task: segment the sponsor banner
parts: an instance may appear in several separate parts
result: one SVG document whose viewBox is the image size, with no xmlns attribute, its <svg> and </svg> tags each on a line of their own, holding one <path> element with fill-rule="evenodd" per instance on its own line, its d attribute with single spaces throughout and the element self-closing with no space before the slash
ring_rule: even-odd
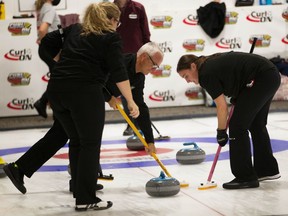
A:
<svg viewBox="0 0 288 216">
<path fill-rule="evenodd" d="M 159 11 L 150 6 L 147 11 L 150 22 L 150 29 L 153 41 L 158 41 L 160 46 L 165 54 L 164 60 L 158 71 L 153 71 L 151 75 L 146 78 L 145 97 L 146 102 L 149 107 L 160 107 L 186 105 L 196 105 L 204 103 L 203 94 L 200 87 L 190 83 L 187 83 L 179 77 L 176 71 L 177 62 L 181 55 L 190 53 L 196 55 L 209 55 L 218 52 L 227 52 L 234 51 L 249 52 L 250 50 L 253 37 L 257 37 L 256 48 L 255 46 L 254 53 L 270 58 L 274 57 L 278 55 L 287 56 L 288 41 L 287 30 L 287 8 L 283 5 L 272 6 L 238 7 L 228 7 L 226 13 L 224 29 L 218 37 L 213 39 L 206 35 L 202 28 L 198 25 L 197 8 L 189 7 L 189 9 L 175 10 L 165 10 L 165 15 L 159 15 Z M 172 24 L 165 27 L 164 23 L 167 17 L 172 17 Z M 164 69 L 169 65 L 169 71 Z"/>
<path fill-rule="evenodd" d="M 41 97 L 45 90 L 49 79 L 48 68 L 38 55 L 38 45 L 36 42 L 37 36 L 36 23 L 36 19 L 30 18 L 28 19 L 6 20 L 0 21 L 0 26 L 1 32 L 0 37 L 0 41 L 4 41 L 6 43 L 1 43 L 0 50 L 0 60 L 1 64 L 0 77 L 1 92 L 0 107 L 0 117 L 13 116 L 38 115 L 33 106 L 34 102 Z M 48 112 L 52 113 L 51 109 L 48 109 Z"/>
<path fill-rule="evenodd" d="M 218 52 L 227 52 L 234 51 L 249 52 L 253 38 L 257 37 L 254 53 L 270 58 L 280 55 L 287 58 L 288 46 L 287 24 L 288 20 L 288 10 L 287 5 L 279 5 L 244 7 L 227 6 L 224 29 L 217 38 L 211 38 L 206 34 L 198 23 L 197 7 L 188 0 L 169 4 L 161 5 L 160 11 L 157 1 L 145 0 L 144 4 L 146 9 L 151 35 L 151 40 L 157 42 L 165 55 L 164 59 L 159 68 L 146 77 L 144 95 L 145 101 L 149 107 L 161 107 L 195 105 L 204 104 L 202 89 L 192 83 L 187 83 L 177 75 L 176 69 L 178 60 L 183 54 L 208 55 Z M 0 20 L 0 41 L 5 42 L 0 45 L 0 57 L 1 65 L 0 78 L 1 92 L 5 92 L 0 99 L 0 116 L 37 115 L 32 103 L 40 98 L 46 87 L 50 76 L 47 65 L 39 59 L 38 53 L 36 19 Z M 284 93 L 288 87 L 283 82 L 280 88 Z M 286 99 L 283 93 L 277 95 L 276 99 Z M 210 1 L 203 0 L 200 4 L 204 5 Z M 106 103 L 107 110 L 112 109 Z M 48 108 L 48 113 L 52 111 Z"/>
</svg>

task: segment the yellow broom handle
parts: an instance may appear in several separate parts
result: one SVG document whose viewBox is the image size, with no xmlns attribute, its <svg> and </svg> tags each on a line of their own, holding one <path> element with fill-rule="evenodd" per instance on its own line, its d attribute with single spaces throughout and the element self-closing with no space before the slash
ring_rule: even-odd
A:
<svg viewBox="0 0 288 216">
<path fill-rule="evenodd" d="M 129 118 L 122 108 L 121 105 L 118 104 L 116 105 L 119 111 L 124 118 L 130 126 L 140 140 L 147 149 L 148 147 L 148 145 L 145 140 L 139 132 L 138 130 Z M 168 177 L 172 177 L 163 164 L 159 159 L 155 153 L 152 153 L 151 155 L 156 161 L 160 166 L 164 172 L 165 172 Z"/>
</svg>

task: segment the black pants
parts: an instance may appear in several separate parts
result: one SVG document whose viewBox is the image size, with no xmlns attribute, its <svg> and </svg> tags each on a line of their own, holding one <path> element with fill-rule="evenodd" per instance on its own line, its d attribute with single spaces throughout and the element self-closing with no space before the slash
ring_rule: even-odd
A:
<svg viewBox="0 0 288 216">
<path fill-rule="evenodd" d="M 30 178 L 42 165 L 46 162 L 60 149 L 67 143 L 68 139 L 68 138 L 62 126 L 56 118 L 53 124 L 53 125 L 50 129 L 45 135 L 45 136 L 36 143 L 24 154 L 16 161 L 16 163 L 19 168 L 25 175 L 26 176 Z"/>
<path fill-rule="evenodd" d="M 253 87 L 244 89 L 240 94 L 235 105 L 233 114 L 231 118 L 229 126 L 230 148 L 230 162 L 232 173 L 236 178 L 244 180 L 254 180 L 261 176 L 274 175 L 279 173 L 278 165 L 276 160 L 273 155 L 269 135 L 266 127 L 267 123 L 267 119 L 271 102 L 273 97 L 280 85 L 280 76 L 278 70 L 269 70 L 261 72 L 258 77 L 257 75 L 255 78 Z M 252 164 L 249 133 L 250 131 L 253 145 L 253 156 L 254 164 Z"/>
<path fill-rule="evenodd" d="M 99 85 L 88 85 L 84 87 L 80 87 L 64 92 L 55 90 L 49 83 L 48 88 L 48 98 L 51 104 L 51 107 L 56 118 L 59 120 L 70 140 L 69 145 L 69 155 L 71 174 L 73 181 L 73 195 L 76 199 L 76 205 L 83 204 L 91 204 L 99 201 L 95 194 L 96 189 L 95 178 L 97 183 L 101 142 L 105 116 L 105 107 L 102 87 Z"/>
</svg>

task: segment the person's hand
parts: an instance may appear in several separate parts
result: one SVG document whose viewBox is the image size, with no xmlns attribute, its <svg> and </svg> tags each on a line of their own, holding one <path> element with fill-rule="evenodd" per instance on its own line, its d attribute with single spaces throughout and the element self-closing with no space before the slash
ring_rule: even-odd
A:
<svg viewBox="0 0 288 216">
<path fill-rule="evenodd" d="M 219 145 L 223 147 L 224 146 L 227 144 L 228 140 L 228 135 L 226 131 L 226 129 L 217 129 L 217 141 Z"/>
<path fill-rule="evenodd" d="M 155 143 L 148 143 L 148 147 L 149 148 L 145 147 L 145 151 L 151 156 L 152 156 L 152 153 L 156 154 L 156 148 L 154 144 Z"/>
<path fill-rule="evenodd" d="M 116 107 L 117 103 L 117 100 L 113 95 L 110 100 L 108 102 L 109 106 L 115 110 L 117 109 L 117 105 Z"/>
<path fill-rule="evenodd" d="M 139 109 L 135 102 L 134 101 L 130 101 L 128 102 L 127 100 L 127 106 L 130 112 L 130 116 L 134 118 L 137 118 L 139 115 L 140 114 Z"/>
</svg>

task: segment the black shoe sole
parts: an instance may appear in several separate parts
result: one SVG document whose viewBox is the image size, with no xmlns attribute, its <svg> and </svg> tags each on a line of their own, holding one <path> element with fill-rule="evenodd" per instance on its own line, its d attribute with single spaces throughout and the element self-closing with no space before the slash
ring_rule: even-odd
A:
<svg viewBox="0 0 288 216">
<path fill-rule="evenodd" d="M 25 194 L 27 191 L 24 185 L 21 184 L 20 186 L 20 184 L 14 177 L 8 166 L 10 166 L 8 165 L 6 166 L 4 166 L 3 169 L 4 170 L 6 174 L 12 182 L 17 189 L 23 194 Z"/>
<path fill-rule="evenodd" d="M 225 189 L 243 189 L 254 188 L 258 188 L 259 186 L 259 182 L 246 182 L 237 184 L 233 183 L 233 185 L 228 183 L 226 185 L 224 182 L 223 187 Z"/>
<path fill-rule="evenodd" d="M 133 135 L 133 131 L 132 133 L 128 132 L 123 132 L 123 136 L 129 136 Z"/>
<path fill-rule="evenodd" d="M 107 201 L 107 206 L 103 207 L 93 206 L 95 207 L 81 208 L 77 208 L 77 205 L 75 208 L 76 211 L 81 212 L 86 211 L 90 210 L 89 211 L 93 210 L 94 211 L 105 210 L 110 208 L 114 205 L 113 204 L 111 201 Z"/>
</svg>

